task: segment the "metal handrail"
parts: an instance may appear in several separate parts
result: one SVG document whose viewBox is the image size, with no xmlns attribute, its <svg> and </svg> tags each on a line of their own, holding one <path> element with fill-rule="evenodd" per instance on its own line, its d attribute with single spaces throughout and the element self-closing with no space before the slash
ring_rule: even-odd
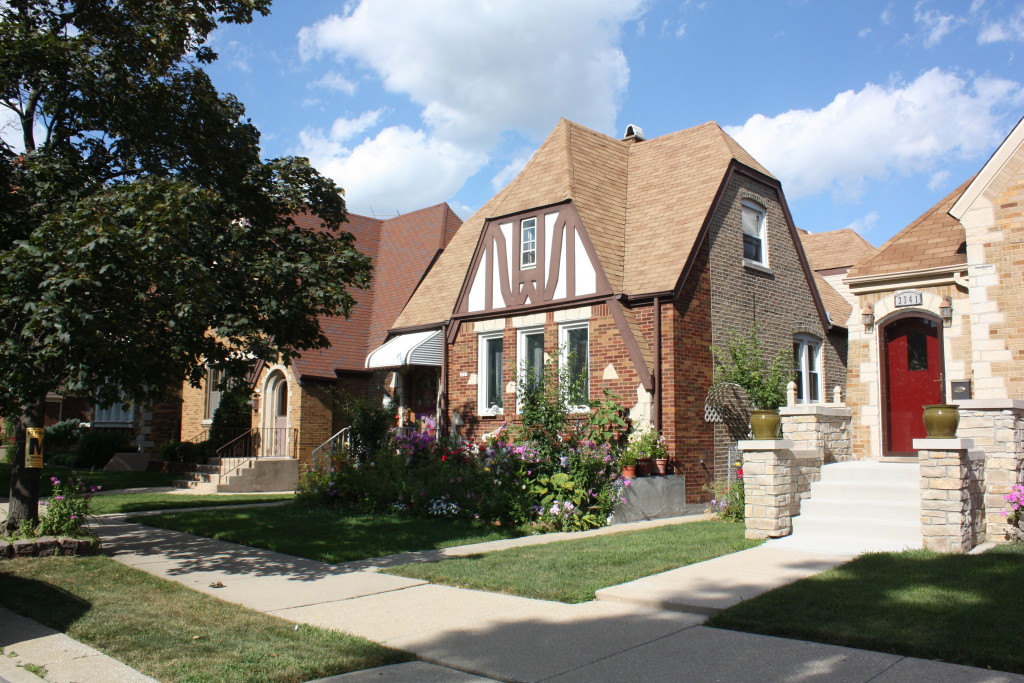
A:
<svg viewBox="0 0 1024 683">
<path fill-rule="evenodd" d="M 331 454 L 340 442 L 344 446 L 351 448 L 351 425 L 341 429 L 312 451 L 311 456 L 314 470 L 318 470 L 322 469 L 320 458 L 324 455 Z"/>
<path fill-rule="evenodd" d="M 293 452 L 288 457 L 295 457 L 294 452 L 297 444 L 295 437 L 297 430 L 293 428 L 254 428 L 240 435 L 217 449 L 215 456 L 222 459 L 231 458 L 240 460 L 225 473 L 222 468 L 218 475 L 218 484 L 223 483 L 224 478 L 229 477 L 239 470 L 244 465 L 248 465 L 251 461 L 261 457 L 261 446 L 264 431 L 272 434 L 270 443 L 274 443 L 279 434 L 284 434 L 289 445 L 287 449 Z M 240 450 L 248 452 L 243 455 L 231 455 L 230 453 Z"/>
</svg>

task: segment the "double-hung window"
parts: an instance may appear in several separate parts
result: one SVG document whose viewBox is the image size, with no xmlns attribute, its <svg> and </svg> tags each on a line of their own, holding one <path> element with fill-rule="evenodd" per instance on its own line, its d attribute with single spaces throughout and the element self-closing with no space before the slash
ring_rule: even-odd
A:
<svg viewBox="0 0 1024 683">
<path fill-rule="evenodd" d="M 537 261 L 537 218 L 529 218 L 521 221 L 520 226 L 520 268 L 525 269 L 536 267 Z"/>
<path fill-rule="evenodd" d="M 760 205 L 748 200 L 742 200 L 741 205 L 741 210 L 743 241 L 743 258 L 748 261 L 767 266 L 767 253 L 765 233 L 765 209 Z"/>
<path fill-rule="evenodd" d="M 797 388 L 797 403 L 818 403 L 822 402 L 821 341 L 809 336 L 801 335 L 794 338 L 793 346 L 795 381 Z"/>
<path fill-rule="evenodd" d="M 478 336 L 478 410 L 480 415 L 494 415 L 503 413 L 503 332 L 487 333 Z"/>
<path fill-rule="evenodd" d="M 224 374 L 223 370 L 211 367 L 207 367 L 205 384 L 204 411 L 204 422 L 211 422 L 218 407 L 221 401 L 222 391 L 222 384 L 224 380 Z"/>
<path fill-rule="evenodd" d="M 587 321 L 561 325 L 559 331 L 560 363 L 562 367 L 561 378 L 570 382 L 567 388 L 569 405 L 578 411 L 589 410 L 589 327 Z"/>
<path fill-rule="evenodd" d="M 519 386 L 529 392 L 537 389 L 543 381 L 544 363 L 544 331 L 542 326 L 538 328 L 527 328 L 518 330 L 517 359 L 517 364 L 519 372 Z"/>
</svg>

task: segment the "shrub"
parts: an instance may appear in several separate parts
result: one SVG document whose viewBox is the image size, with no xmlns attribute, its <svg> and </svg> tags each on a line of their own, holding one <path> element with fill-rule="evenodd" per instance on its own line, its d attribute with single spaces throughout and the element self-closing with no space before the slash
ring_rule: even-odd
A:
<svg viewBox="0 0 1024 683">
<path fill-rule="evenodd" d="M 90 429 L 81 438 L 78 443 L 75 465 L 79 467 L 96 468 L 101 468 L 106 465 L 115 453 L 134 449 L 125 433 L 117 431 Z"/>
<path fill-rule="evenodd" d="M 389 402 L 384 405 L 360 398 L 356 398 L 340 393 L 335 395 L 335 404 L 341 423 L 351 425 L 350 438 L 353 452 L 359 460 L 366 460 L 389 447 L 395 425 L 396 408 Z"/>
<path fill-rule="evenodd" d="M 1024 517 L 1024 485 L 1014 484 L 1011 488 L 1011 492 L 1003 497 L 1011 507 L 1009 511 L 1005 510 L 1001 511 L 1002 516 L 1006 517 L 1009 527 L 1007 534 L 1007 539 L 1019 542 L 1024 541 L 1024 525 L 1022 525 L 1022 517 Z"/>
<path fill-rule="evenodd" d="M 215 451 L 251 429 L 252 419 L 251 396 L 246 384 L 237 384 L 230 387 L 221 394 L 220 402 L 213 416 L 209 434 L 209 440 L 212 450 Z"/>
<path fill-rule="evenodd" d="M 47 453 L 64 453 L 74 450 L 86 429 L 81 426 L 81 421 L 73 417 L 56 423 L 44 429 L 44 442 Z"/>
<path fill-rule="evenodd" d="M 101 488 L 97 486 L 87 487 L 83 482 L 73 479 L 64 481 L 52 476 L 52 495 L 46 503 L 36 531 L 38 535 L 61 536 L 76 538 L 95 537 L 84 525 L 90 516 L 89 509 L 91 496 Z"/>
<path fill-rule="evenodd" d="M 733 333 L 724 348 L 711 347 L 715 363 L 715 384 L 726 383 L 737 384 L 745 390 L 753 408 L 758 409 L 775 409 L 787 404 L 786 388 L 794 375 L 792 355 L 788 348 L 781 348 L 771 360 L 766 359 L 760 335 L 760 324 L 754 323 L 746 334 Z"/>
<path fill-rule="evenodd" d="M 718 478 L 708 487 L 712 497 L 705 512 L 725 521 L 743 522 L 745 518 L 745 489 L 743 481 L 743 475 L 742 462 L 738 461 L 734 464 L 734 478 Z"/>
</svg>

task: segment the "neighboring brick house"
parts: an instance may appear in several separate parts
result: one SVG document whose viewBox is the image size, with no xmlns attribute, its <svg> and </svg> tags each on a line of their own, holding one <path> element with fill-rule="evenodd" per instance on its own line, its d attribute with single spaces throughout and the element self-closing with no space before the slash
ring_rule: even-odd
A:
<svg viewBox="0 0 1024 683">
<path fill-rule="evenodd" d="M 343 426 L 334 408 L 339 394 L 379 401 L 390 391 L 385 374 L 364 369 L 364 360 L 369 351 L 384 342 L 389 329 L 423 276 L 453 236 L 462 220 L 445 203 L 383 220 L 349 213 L 345 229 L 355 236 L 355 247 L 373 259 L 373 284 L 367 290 L 352 290 L 355 301 L 350 317 L 323 317 L 319 320 L 331 347 L 304 353 L 289 365 L 259 363 L 249 380 L 254 392 L 253 427 L 264 431 L 260 455 L 283 455 L 308 460 L 312 451 Z M 207 382 L 201 387 L 183 386 L 182 439 L 196 441 L 204 439 L 220 398 L 215 383 Z M 299 216 L 295 221 L 300 228 L 319 229 L 319 221 L 311 216 Z"/>
<path fill-rule="evenodd" d="M 857 299 L 855 319 L 850 328 L 848 404 L 853 408 L 854 458 L 883 459 L 917 455 L 911 440 L 924 436 L 921 405 L 948 402 L 961 404 L 963 411 L 1008 410 L 1019 416 L 1024 394 L 1024 270 L 1024 124 L 1019 122 L 978 174 L 954 190 L 882 246 L 877 254 L 851 270 L 845 282 Z M 1011 429 L 998 438 L 1018 443 L 1020 436 Z"/>
<path fill-rule="evenodd" d="M 623 398 L 635 422 L 649 422 L 661 430 L 678 469 L 686 473 L 689 502 L 700 500 L 716 459 L 721 462 L 739 436 L 705 419 L 705 405 L 713 374 L 710 347 L 758 322 L 770 352 L 796 344 L 802 351 L 805 400 L 821 401 L 831 387 L 845 379 L 845 363 L 827 337 L 830 327 L 778 181 L 714 122 L 646 141 L 632 125 L 625 139 L 617 140 L 562 119 L 517 177 L 465 222 L 397 319 L 388 345 L 367 359 L 373 366 L 389 347 L 393 363 L 416 363 L 414 346 L 432 346 L 430 355 L 443 367 L 439 398 L 443 419 L 463 423 L 460 433 L 473 440 L 516 416 L 516 368 L 529 372 L 560 348 L 574 353 L 589 399 L 601 399 L 605 388 Z"/>
</svg>

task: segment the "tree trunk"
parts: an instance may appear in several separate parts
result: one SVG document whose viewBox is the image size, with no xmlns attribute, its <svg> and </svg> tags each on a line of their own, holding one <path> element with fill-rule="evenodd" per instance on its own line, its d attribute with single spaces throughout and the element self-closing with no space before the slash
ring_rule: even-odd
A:
<svg viewBox="0 0 1024 683">
<path fill-rule="evenodd" d="M 42 427 L 44 422 L 45 406 L 45 394 L 35 405 L 27 406 L 18 426 L 11 475 L 9 506 L 6 528 L 9 533 L 17 530 L 23 521 L 29 521 L 34 527 L 38 520 L 39 489 L 41 469 L 25 467 L 26 438 L 25 427 Z"/>
</svg>

